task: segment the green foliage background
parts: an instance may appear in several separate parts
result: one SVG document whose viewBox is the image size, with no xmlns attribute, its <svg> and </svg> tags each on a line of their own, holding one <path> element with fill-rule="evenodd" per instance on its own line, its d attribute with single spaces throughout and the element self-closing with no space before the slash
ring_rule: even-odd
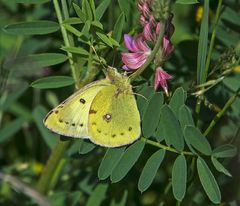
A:
<svg viewBox="0 0 240 206">
<path fill-rule="evenodd" d="M 96 79 L 104 78 L 99 65 L 98 59 L 89 45 L 94 45 L 101 59 L 108 64 L 120 69 L 122 65 L 120 52 L 125 51 L 123 40 L 123 33 L 137 34 L 141 30 L 135 1 L 121 0 L 81 1 L 16 0 L 12 1 L 2 0 L 0 4 L 0 61 L 1 65 L 0 80 L 0 205 L 35 205 L 36 203 L 44 205 L 88 205 L 109 205 L 113 206 L 128 205 L 238 205 L 240 200 L 239 161 L 238 155 L 240 132 L 240 101 L 239 97 L 240 79 L 239 56 L 240 4 L 235 0 L 223 1 L 190 1 L 180 0 L 172 2 L 173 22 L 176 29 L 172 39 L 176 51 L 163 66 L 174 77 L 169 86 L 170 97 L 164 96 L 162 92 L 154 92 L 152 85 L 154 74 L 150 66 L 134 83 L 137 87 L 136 91 L 146 97 L 148 101 L 137 95 L 137 102 L 142 121 L 142 138 L 130 146 L 110 149 L 99 147 L 87 141 L 66 138 L 52 133 L 44 127 L 42 121 L 47 112 L 73 93 L 75 84 L 80 87 Z M 215 27 L 218 4 L 221 9 L 218 23 Z M 48 181 L 39 181 L 41 175 L 50 175 Z M 216 38 L 210 53 L 213 34 Z M 196 18 L 199 14 L 202 19 L 201 23 Z M 59 24 L 59 17 L 63 17 L 63 23 Z M 202 92 L 200 97 L 192 94 Z M 204 11 L 202 16 L 200 11 L 204 6 Z"/>
</svg>

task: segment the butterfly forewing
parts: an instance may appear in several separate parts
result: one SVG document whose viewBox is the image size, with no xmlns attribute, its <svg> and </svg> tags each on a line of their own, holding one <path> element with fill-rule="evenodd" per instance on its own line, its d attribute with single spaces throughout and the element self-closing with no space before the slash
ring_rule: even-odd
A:
<svg viewBox="0 0 240 206">
<path fill-rule="evenodd" d="M 46 118 L 44 119 L 44 123 L 46 127 L 55 132 L 62 135 L 67 136 L 82 138 L 89 138 L 88 129 L 88 122 L 89 112 L 93 99 L 102 88 L 106 87 L 107 83 L 104 79 L 93 83 L 83 88 L 75 93 L 62 103 L 47 114 Z"/>
<path fill-rule="evenodd" d="M 140 127 L 140 116 L 137 107 L 135 98 L 131 91 L 127 92 L 119 92 L 115 85 L 109 85 L 98 92 L 92 103 L 90 110 L 89 117 L 89 133 L 91 137 L 90 140 L 96 144 L 108 147 L 116 147 L 132 143 L 134 141 L 140 137 L 141 130 Z"/>
</svg>

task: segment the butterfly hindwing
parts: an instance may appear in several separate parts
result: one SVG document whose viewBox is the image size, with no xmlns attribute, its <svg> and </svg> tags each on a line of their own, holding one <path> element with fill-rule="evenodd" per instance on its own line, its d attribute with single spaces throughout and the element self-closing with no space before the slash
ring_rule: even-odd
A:
<svg viewBox="0 0 240 206">
<path fill-rule="evenodd" d="M 112 84 L 106 87 L 99 91 L 92 102 L 89 114 L 89 135 L 91 136 L 90 140 L 96 144 L 108 147 L 116 147 L 132 143 L 134 141 L 140 137 L 141 130 L 140 127 L 140 117 L 135 98 L 131 91 L 128 93 L 122 92 L 118 92 L 118 87 Z"/>
<path fill-rule="evenodd" d="M 48 113 L 44 121 L 45 126 L 51 130 L 61 135 L 82 138 L 89 138 L 88 131 L 88 121 L 89 111 L 93 100 L 97 94 L 100 90 L 108 85 L 108 81 L 104 80 L 93 82 L 93 83 L 81 89 L 75 93 L 63 102 L 58 106 Z"/>
</svg>

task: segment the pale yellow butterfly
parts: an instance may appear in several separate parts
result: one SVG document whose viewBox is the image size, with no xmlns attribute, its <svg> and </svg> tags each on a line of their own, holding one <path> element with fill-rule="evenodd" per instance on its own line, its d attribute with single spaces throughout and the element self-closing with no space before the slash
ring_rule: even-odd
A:
<svg viewBox="0 0 240 206">
<path fill-rule="evenodd" d="M 96 144 L 107 147 L 117 147 L 129 144 L 133 142 L 139 138 L 141 133 L 140 122 L 140 117 L 135 98 L 133 94 L 132 87 L 127 76 L 118 73 L 115 69 L 108 69 L 108 75 L 106 79 L 96 81 L 82 88 L 67 99 L 58 106 L 48 113 L 44 121 L 45 126 L 54 132 L 66 136 L 81 138 L 89 138 L 89 140 Z"/>
</svg>

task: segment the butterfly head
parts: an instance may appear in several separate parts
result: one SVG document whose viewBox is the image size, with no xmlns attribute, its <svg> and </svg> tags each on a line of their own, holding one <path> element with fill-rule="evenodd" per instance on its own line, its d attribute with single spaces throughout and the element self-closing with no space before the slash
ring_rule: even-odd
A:
<svg viewBox="0 0 240 206">
<path fill-rule="evenodd" d="M 110 67 L 108 67 L 107 70 L 107 75 L 108 73 L 107 77 L 111 82 L 113 84 L 117 87 L 119 92 L 122 93 L 132 93 L 131 90 L 132 92 L 132 87 L 129 80 L 128 76 L 119 73 L 116 68 Z"/>
</svg>

